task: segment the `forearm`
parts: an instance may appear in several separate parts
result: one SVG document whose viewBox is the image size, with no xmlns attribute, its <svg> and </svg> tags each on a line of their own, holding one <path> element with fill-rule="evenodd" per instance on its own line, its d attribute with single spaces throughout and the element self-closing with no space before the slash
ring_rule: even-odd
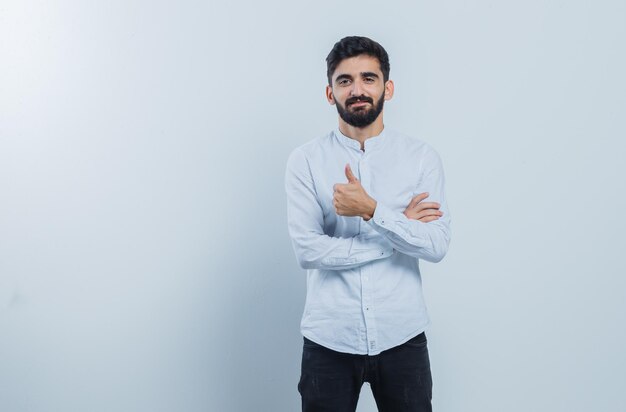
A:
<svg viewBox="0 0 626 412">
<path fill-rule="evenodd" d="M 433 262 L 440 262 L 447 253 L 450 240 L 449 215 L 445 212 L 441 219 L 426 223 L 416 220 L 408 219 L 403 213 L 394 211 L 378 202 L 374 215 L 368 222 L 375 231 L 386 237 L 397 251 L 413 257 Z"/>
<path fill-rule="evenodd" d="M 301 151 L 297 150 L 292 153 L 288 161 L 285 179 L 285 186 L 287 198 L 287 223 L 294 251 L 301 267 L 307 269 L 318 269 L 337 270 L 354 268 L 374 260 L 386 258 L 392 255 L 394 249 L 387 238 L 375 232 L 370 231 L 366 234 L 358 235 L 351 237 L 331 237 L 325 233 L 325 216 L 316 192 L 314 183 L 307 166 L 306 159 Z"/>
<path fill-rule="evenodd" d="M 357 267 L 372 261 L 387 258 L 393 254 L 393 247 L 388 238 L 378 233 L 371 233 L 359 235 L 349 238 L 339 238 L 310 233 L 305 236 L 292 235 L 293 248 L 300 266 L 305 269 L 343 270 Z"/>
</svg>

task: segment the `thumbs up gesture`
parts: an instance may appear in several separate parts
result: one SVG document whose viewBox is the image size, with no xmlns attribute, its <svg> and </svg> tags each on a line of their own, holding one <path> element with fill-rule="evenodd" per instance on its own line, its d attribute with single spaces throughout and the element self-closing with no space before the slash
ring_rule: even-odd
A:
<svg viewBox="0 0 626 412">
<path fill-rule="evenodd" d="M 354 175 L 349 164 L 346 164 L 345 173 L 348 183 L 338 183 L 334 185 L 333 204 L 337 215 L 346 216 L 360 216 L 365 220 L 369 220 L 373 215 L 377 204 L 375 200 L 369 196 L 359 181 Z"/>
</svg>

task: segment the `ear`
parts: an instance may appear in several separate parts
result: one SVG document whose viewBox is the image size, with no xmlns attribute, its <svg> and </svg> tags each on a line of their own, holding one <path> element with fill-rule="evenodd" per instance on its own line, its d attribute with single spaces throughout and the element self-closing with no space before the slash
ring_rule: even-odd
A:
<svg viewBox="0 0 626 412">
<path fill-rule="evenodd" d="M 394 84 L 392 80 L 388 80 L 385 85 L 385 89 L 384 96 L 385 100 L 389 100 L 393 97 L 394 91 Z"/>
<path fill-rule="evenodd" d="M 326 97 L 329 103 L 329 104 L 334 105 L 335 103 L 335 101 L 331 86 L 329 85 L 326 86 L 326 92 L 325 90 Z"/>
</svg>

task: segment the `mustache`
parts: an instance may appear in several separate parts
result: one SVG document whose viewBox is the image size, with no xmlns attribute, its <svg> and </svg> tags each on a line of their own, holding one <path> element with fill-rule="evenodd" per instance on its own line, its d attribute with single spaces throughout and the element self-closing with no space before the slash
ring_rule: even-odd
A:
<svg viewBox="0 0 626 412">
<path fill-rule="evenodd" d="M 366 102 L 372 104 L 373 104 L 373 99 L 366 96 L 356 96 L 347 99 L 345 104 L 348 106 L 354 103 L 359 102 Z"/>
</svg>

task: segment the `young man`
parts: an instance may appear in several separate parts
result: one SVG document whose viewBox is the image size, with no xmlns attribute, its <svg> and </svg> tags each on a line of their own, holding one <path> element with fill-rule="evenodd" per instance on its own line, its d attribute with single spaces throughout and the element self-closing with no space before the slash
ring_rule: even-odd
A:
<svg viewBox="0 0 626 412">
<path fill-rule="evenodd" d="M 444 193 L 444 173 L 439 155 L 427 144 L 389 129 L 383 122 L 383 104 L 393 96 L 394 84 L 389 78 L 389 58 L 384 48 L 367 37 L 345 37 L 335 44 L 326 60 L 328 81 L 326 96 L 330 104 L 336 105 L 339 116 L 338 128 L 295 149 L 288 158 L 285 181 L 288 204 L 288 228 L 299 264 L 307 271 L 307 296 L 300 328 L 304 338 L 301 376 L 298 386 L 304 411 L 354 411 L 363 382 L 369 382 L 379 410 L 392 412 L 411 411 L 431 411 L 432 383 L 425 330 L 430 323 L 422 292 L 419 259 L 438 263 L 446 254 L 450 239 L 450 219 Z"/>
</svg>

